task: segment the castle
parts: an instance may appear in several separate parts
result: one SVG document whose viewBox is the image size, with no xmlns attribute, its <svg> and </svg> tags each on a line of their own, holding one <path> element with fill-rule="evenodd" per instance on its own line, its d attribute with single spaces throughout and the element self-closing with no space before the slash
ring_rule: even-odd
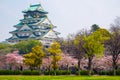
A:
<svg viewBox="0 0 120 80">
<path fill-rule="evenodd" d="M 58 39 L 58 35 L 61 34 L 53 29 L 57 27 L 55 26 L 54 26 L 48 18 L 47 14 L 49 13 L 47 12 L 42 8 L 41 4 L 36 4 L 34 5 L 30 5 L 29 8 L 23 11 L 22 12 L 24 16 L 24 18 L 20 20 L 20 21 L 17 25 L 13 26 L 17 29 L 9 33 L 13 34 L 11 35 L 13 36 L 6 40 L 10 43 L 13 44 L 14 44 L 19 42 L 23 40 L 34 39 L 41 41 L 44 46 L 48 47 L 51 43 L 57 39 Z"/>
</svg>

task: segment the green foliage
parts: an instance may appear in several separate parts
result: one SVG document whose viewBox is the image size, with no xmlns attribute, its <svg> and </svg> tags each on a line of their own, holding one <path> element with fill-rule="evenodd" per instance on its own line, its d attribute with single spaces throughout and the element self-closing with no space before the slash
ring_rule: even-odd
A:
<svg viewBox="0 0 120 80">
<path fill-rule="evenodd" d="M 101 28 L 96 24 L 93 24 L 91 27 L 91 31 L 93 32 Z"/>
<path fill-rule="evenodd" d="M 63 52 L 61 51 L 60 47 L 60 44 L 57 42 L 53 42 L 51 46 L 49 46 L 51 47 L 46 50 L 50 53 L 50 54 L 54 56 L 54 55 L 58 55 Z"/>
<path fill-rule="evenodd" d="M 92 56 L 102 56 L 103 54 L 103 52 L 105 48 L 104 47 L 104 43 L 103 45 L 104 41 L 105 41 L 109 39 L 109 32 L 107 30 L 103 29 L 98 29 L 97 31 L 93 32 L 90 36 L 86 36 L 83 38 L 85 43 L 83 47 L 86 49 L 86 55 L 87 57 Z"/>
<path fill-rule="evenodd" d="M 22 75 L 39 75 L 39 72 L 38 71 L 34 71 L 33 69 L 33 71 L 29 70 L 26 70 L 22 72 Z"/>
<path fill-rule="evenodd" d="M 37 70 L 33 70 L 32 73 L 32 75 L 40 75 L 40 72 Z"/>
<path fill-rule="evenodd" d="M 23 54 L 31 52 L 33 47 L 34 47 L 38 45 L 42 45 L 40 41 L 36 40 L 29 40 L 27 41 L 22 41 L 14 45 L 14 47 L 18 49 L 21 55 L 22 54 Z"/>
<path fill-rule="evenodd" d="M 117 70 L 116 71 L 116 75 L 120 75 L 120 69 L 119 69 Z"/>
<path fill-rule="evenodd" d="M 53 68 L 55 71 L 58 67 L 58 64 L 57 63 L 61 58 L 60 54 L 62 53 L 61 49 L 60 48 L 60 44 L 58 42 L 54 42 L 54 43 L 51 44 L 53 45 L 49 46 L 51 47 L 46 50 L 50 53 L 52 60 Z"/>
<path fill-rule="evenodd" d="M 40 75 L 40 74 L 38 70 L 32 70 L 34 71 L 28 70 L 24 70 L 26 71 L 22 71 L 22 75 Z"/>
<path fill-rule="evenodd" d="M 25 75 L 40 75 L 39 71 L 35 70 L 31 71 L 32 70 L 26 70 L 22 71 L 18 70 L 0 70 L 0 75 L 22 75 L 20 74 Z"/>
<path fill-rule="evenodd" d="M 22 41 L 18 43 L 13 46 L 17 49 L 18 49 L 20 54 L 24 54 L 28 52 L 27 47 L 27 41 Z"/>
<path fill-rule="evenodd" d="M 107 75 L 113 75 L 113 70 L 109 70 L 108 72 L 107 70 Z"/>
<path fill-rule="evenodd" d="M 27 42 L 27 46 L 26 47 L 28 48 L 28 52 L 31 52 L 33 47 L 38 46 L 42 46 L 42 43 L 40 41 L 36 40 L 28 40 Z"/>
<path fill-rule="evenodd" d="M 67 71 L 66 70 L 62 70 L 62 75 L 70 75 L 72 73 L 71 70 Z"/>
<path fill-rule="evenodd" d="M 25 54 L 23 55 L 24 59 L 23 62 L 27 65 L 31 67 L 31 68 L 38 67 L 42 64 L 42 59 L 45 55 L 44 51 L 43 50 L 43 46 L 36 46 L 32 48 L 32 52 L 28 53 L 29 54 Z"/>
<path fill-rule="evenodd" d="M 81 55 L 82 57 L 83 47 L 84 41 L 83 40 L 84 34 L 80 35 L 77 35 L 74 40 L 74 46 L 75 44 L 74 48 L 75 47 L 81 52 L 79 52 Z"/>
<path fill-rule="evenodd" d="M 56 75 L 70 75 L 71 73 L 70 69 L 69 71 L 63 70 L 57 70 L 56 73 Z"/>
<path fill-rule="evenodd" d="M 10 44 L 4 44 L 0 43 L 0 50 L 3 49 L 7 48 L 9 45 Z"/>
<path fill-rule="evenodd" d="M 21 73 L 21 71 L 17 70 L 0 70 L 0 75 L 20 75 Z"/>
<path fill-rule="evenodd" d="M 108 73 L 104 70 L 103 70 L 99 72 L 99 75 L 106 75 Z"/>
<path fill-rule="evenodd" d="M 9 44 L 6 44 L 0 43 L 0 55 L 4 55 L 11 52 L 13 50 L 13 46 Z"/>
<path fill-rule="evenodd" d="M 109 39 L 109 32 L 107 30 L 103 29 L 99 29 L 97 30 L 90 35 L 88 36 L 84 36 L 83 41 L 84 39 L 84 45 L 83 46 L 86 53 L 85 55 L 88 59 L 88 68 L 89 74 L 90 76 L 92 61 L 93 57 L 95 56 L 99 57 L 103 56 L 104 50 L 105 50 L 104 46 L 104 42 Z"/>
<path fill-rule="evenodd" d="M 56 75 L 70 75 L 71 73 L 70 69 L 69 71 L 63 70 L 57 70 L 56 73 Z M 45 71 L 45 73 L 43 74 L 48 75 L 54 75 L 54 71 L 52 70 L 50 71 Z"/>
<path fill-rule="evenodd" d="M 56 73 L 56 75 L 62 75 L 62 71 L 61 70 L 57 70 Z"/>
<path fill-rule="evenodd" d="M 109 70 L 107 73 L 107 75 L 114 75 L 114 74 L 113 70 Z M 120 75 L 120 70 L 119 69 L 115 71 L 116 73 L 116 75 Z"/>
<path fill-rule="evenodd" d="M 88 71 L 86 70 L 81 70 L 80 73 L 80 75 L 88 75 Z"/>
<path fill-rule="evenodd" d="M 88 71 L 86 70 L 81 70 L 80 73 L 80 75 L 88 75 Z M 92 69 L 91 74 L 92 75 L 94 75 L 94 71 Z M 78 75 L 78 71 L 76 71 L 76 75 Z"/>
<path fill-rule="evenodd" d="M 22 73 L 23 72 L 19 70 L 15 70 L 14 73 L 14 75 L 21 75 Z"/>
<path fill-rule="evenodd" d="M 32 71 L 30 70 L 24 70 L 23 72 L 22 70 L 22 75 L 32 75 Z"/>
<path fill-rule="evenodd" d="M 54 71 L 52 70 L 50 71 L 45 71 L 44 74 L 47 75 L 54 75 Z"/>
<path fill-rule="evenodd" d="M 75 45 L 78 46 L 79 46 L 80 42 L 79 38 L 80 40 L 80 36 L 76 36 L 74 42 Z"/>
<path fill-rule="evenodd" d="M 0 70 L 0 75 L 13 75 L 14 73 L 14 71 L 8 70 Z"/>
<path fill-rule="evenodd" d="M 114 75 L 113 70 L 106 71 L 104 70 L 100 72 L 99 71 L 99 75 Z M 117 70 L 116 71 L 116 75 L 120 75 L 120 69 L 119 69 Z"/>
</svg>

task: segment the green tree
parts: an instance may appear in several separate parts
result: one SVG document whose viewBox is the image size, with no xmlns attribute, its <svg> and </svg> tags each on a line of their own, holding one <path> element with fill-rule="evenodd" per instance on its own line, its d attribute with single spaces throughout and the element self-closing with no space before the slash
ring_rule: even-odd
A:
<svg viewBox="0 0 120 80">
<path fill-rule="evenodd" d="M 42 45 L 40 41 L 36 40 L 29 40 L 25 41 L 22 41 L 14 45 L 15 48 L 18 49 L 20 54 L 23 54 L 31 52 L 33 47 L 34 47 L 38 45 Z"/>
<path fill-rule="evenodd" d="M 62 52 L 60 48 L 60 44 L 57 42 L 53 42 L 52 44 L 47 50 L 50 54 L 52 59 L 52 63 L 54 71 L 55 76 L 56 75 L 56 71 L 58 67 L 57 61 L 58 62 L 61 58 L 60 54 L 62 53 Z"/>
<path fill-rule="evenodd" d="M 84 56 L 84 51 L 83 44 L 84 46 L 83 36 L 86 34 L 77 34 L 74 40 L 74 44 L 73 47 L 74 45 L 73 50 L 73 57 L 74 55 L 77 60 L 78 58 L 78 75 L 80 75 L 80 68 L 81 60 Z"/>
<path fill-rule="evenodd" d="M 32 70 L 36 67 L 39 68 L 42 63 L 42 60 L 44 56 L 45 58 L 45 54 L 43 50 L 43 46 L 36 46 L 32 48 L 32 52 L 28 53 L 23 55 L 24 59 L 25 60 L 23 60 L 26 65 L 30 66 L 31 71 Z"/>
<path fill-rule="evenodd" d="M 113 74 L 116 75 L 117 64 L 119 59 L 120 51 L 120 18 L 119 16 L 116 20 L 115 18 L 115 23 L 111 25 L 111 29 L 110 27 L 111 31 L 110 39 L 107 41 L 107 48 L 109 52 L 109 53 L 112 57 L 112 64 L 113 70 Z"/>
<path fill-rule="evenodd" d="M 93 24 L 91 27 L 91 31 L 93 32 L 101 28 L 96 24 Z"/>
<path fill-rule="evenodd" d="M 103 29 L 98 29 L 98 30 L 94 32 L 90 35 L 88 36 L 84 36 L 83 41 L 84 39 L 84 45 L 83 46 L 85 51 L 85 55 L 88 59 L 88 74 L 91 75 L 91 70 L 92 68 L 91 67 L 93 58 L 95 57 L 93 56 L 98 56 L 99 57 L 103 55 L 105 49 L 104 46 L 104 42 L 109 39 L 109 32 L 107 30 Z"/>
<path fill-rule="evenodd" d="M 9 44 L 0 43 L 0 55 L 4 55 L 8 53 L 12 52 L 13 48 L 13 46 Z"/>
</svg>

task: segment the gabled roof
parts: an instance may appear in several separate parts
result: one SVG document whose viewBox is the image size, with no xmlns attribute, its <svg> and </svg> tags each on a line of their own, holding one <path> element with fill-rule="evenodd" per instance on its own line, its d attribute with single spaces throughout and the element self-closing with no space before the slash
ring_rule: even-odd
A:
<svg viewBox="0 0 120 80">
<path fill-rule="evenodd" d="M 41 12 L 46 14 L 49 13 L 42 9 L 42 8 L 41 4 L 36 4 L 34 5 L 30 5 L 30 7 L 22 12 L 25 12 L 23 13 L 35 11 Z"/>
<path fill-rule="evenodd" d="M 17 28 L 23 27 L 22 26 L 26 23 L 21 23 L 26 20 L 26 21 L 29 20 L 39 20 L 37 22 L 31 23 L 30 22 L 25 24 L 29 25 L 27 26 L 37 25 L 42 23 L 46 18 L 47 17 L 42 17 L 44 18 L 33 18 L 23 19 L 19 20 L 22 21 L 16 25 L 13 26 Z"/>
<path fill-rule="evenodd" d="M 58 38 L 58 37 L 54 30 L 50 29 L 52 30 L 49 30 L 44 36 L 43 34 L 43 38 Z"/>
<path fill-rule="evenodd" d="M 24 24 L 20 22 L 20 24 L 19 22 L 16 26 L 15 24 L 14 27 L 22 27 Z"/>
</svg>

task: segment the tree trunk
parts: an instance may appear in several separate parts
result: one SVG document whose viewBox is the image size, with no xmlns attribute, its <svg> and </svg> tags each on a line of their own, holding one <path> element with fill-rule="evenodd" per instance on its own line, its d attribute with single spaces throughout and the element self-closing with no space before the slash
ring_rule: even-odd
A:
<svg viewBox="0 0 120 80">
<path fill-rule="evenodd" d="M 78 59 L 78 75 L 80 75 L 80 59 Z"/>
<path fill-rule="evenodd" d="M 31 66 L 30 65 L 30 70 L 33 71 L 33 67 Z"/>
<path fill-rule="evenodd" d="M 113 61 L 113 74 L 115 77 L 116 73 L 116 63 L 114 59 Z"/>
<path fill-rule="evenodd" d="M 39 74 L 42 74 L 41 67 L 39 65 L 38 68 Z"/>
<path fill-rule="evenodd" d="M 55 77 L 56 75 L 56 61 L 53 65 L 54 73 Z"/>
<path fill-rule="evenodd" d="M 67 76 L 69 73 L 69 65 L 67 63 Z"/>
<path fill-rule="evenodd" d="M 21 64 L 20 68 L 21 72 L 23 70 L 23 66 Z"/>
<path fill-rule="evenodd" d="M 56 69 L 54 69 L 54 74 L 56 77 Z"/>
<path fill-rule="evenodd" d="M 89 57 L 88 60 L 88 75 L 91 76 L 91 71 L 92 61 L 92 57 Z"/>
<path fill-rule="evenodd" d="M 48 67 L 49 74 L 50 76 L 50 72 L 51 68 L 50 70 L 50 64 Z"/>
<path fill-rule="evenodd" d="M 11 67 L 10 65 L 9 70 L 12 70 L 12 66 Z"/>
</svg>

